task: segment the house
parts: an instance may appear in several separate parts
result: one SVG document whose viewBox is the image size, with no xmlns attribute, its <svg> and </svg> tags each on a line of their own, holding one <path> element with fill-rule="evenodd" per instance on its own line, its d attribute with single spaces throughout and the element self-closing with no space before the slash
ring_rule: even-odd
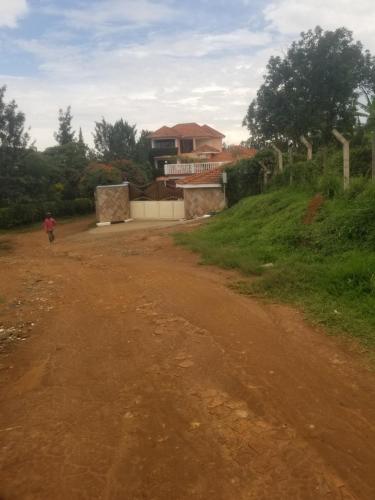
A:
<svg viewBox="0 0 375 500">
<path fill-rule="evenodd" d="M 169 127 L 165 125 L 148 136 L 151 141 L 152 153 L 156 167 L 163 167 L 166 162 L 172 158 L 177 156 L 215 162 L 215 155 L 220 154 L 223 150 L 223 140 L 225 135 L 211 127 L 207 125 L 200 125 L 196 123 L 182 123 Z"/>
<path fill-rule="evenodd" d="M 162 182 L 165 186 L 182 188 L 185 205 L 185 217 L 189 219 L 212 212 L 220 211 L 226 206 L 226 202 L 222 184 L 222 173 L 225 167 L 242 159 L 253 157 L 256 153 L 255 149 L 242 146 L 231 146 L 225 149 L 223 144 L 224 134 L 207 125 L 200 125 L 196 123 L 181 123 L 172 127 L 164 126 L 149 135 L 151 142 L 153 155 L 156 167 L 163 171 L 163 175 L 157 177 L 156 182 Z"/>
<path fill-rule="evenodd" d="M 223 170 L 241 159 L 254 157 L 256 150 L 239 146 L 233 146 L 218 153 L 216 157 L 218 161 L 190 163 L 169 164 L 165 166 L 167 175 L 158 178 L 148 186 L 137 186 L 126 183 L 116 186 L 97 186 L 96 193 L 97 218 L 99 224 L 114 222 L 130 218 L 139 219 L 190 219 L 214 212 L 219 212 L 226 207 L 225 187 L 223 183 Z M 169 168 L 177 169 L 174 173 Z"/>
</svg>

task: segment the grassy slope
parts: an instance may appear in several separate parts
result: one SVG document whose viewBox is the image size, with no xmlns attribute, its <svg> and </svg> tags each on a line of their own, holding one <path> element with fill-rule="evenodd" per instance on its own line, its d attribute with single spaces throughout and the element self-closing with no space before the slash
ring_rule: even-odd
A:
<svg viewBox="0 0 375 500">
<path fill-rule="evenodd" d="M 312 195 L 306 193 L 285 189 L 262 195 L 247 198 L 211 221 L 208 225 L 191 233 L 176 234 L 177 241 L 202 254 L 203 263 L 219 265 L 228 268 L 238 268 L 247 275 L 259 275 L 258 279 L 243 283 L 241 291 L 275 298 L 301 306 L 313 319 L 330 327 L 332 331 L 343 331 L 358 338 L 369 347 L 375 349 L 375 190 L 371 185 L 366 191 L 358 193 L 350 192 L 344 197 L 326 201 L 312 224 L 306 225 L 302 221 Z M 274 267 L 261 267 L 271 262 Z"/>
</svg>

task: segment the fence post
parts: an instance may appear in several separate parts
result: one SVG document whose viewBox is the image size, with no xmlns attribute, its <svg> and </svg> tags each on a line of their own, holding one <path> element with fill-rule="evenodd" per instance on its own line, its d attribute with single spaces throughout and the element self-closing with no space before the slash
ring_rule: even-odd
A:
<svg viewBox="0 0 375 500">
<path fill-rule="evenodd" d="M 288 146 L 288 160 L 289 164 L 292 164 L 293 162 L 293 143 L 289 143 Z"/>
<path fill-rule="evenodd" d="M 268 183 L 268 175 L 270 172 L 263 161 L 259 161 L 259 163 L 263 172 L 263 188 L 266 188 Z"/>
<path fill-rule="evenodd" d="M 304 144 L 307 149 L 307 160 L 312 160 L 312 144 L 305 138 L 306 137 L 302 135 L 301 134 L 300 139 L 303 145 Z"/>
<path fill-rule="evenodd" d="M 372 179 L 374 183 L 375 181 L 375 131 L 373 131 L 372 134 Z"/>
<path fill-rule="evenodd" d="M 341 134 L 335 129 L 333 129 L 332 132 L 333 134 L 339 142 L 343 144 L 343 167 L 344 185 L 344 189 L 347 189 L 349 187 L 350 177 L 350 160 L 349 141 Z"/>
<path fill-rule="evenodd" d="M 277 147 L 273 144 L 271 144 L 271 146 L 277 154 L 278 158 L 278 168 L 281 173 L 283 170 L 283 162 L 282 151 Z"/>
</svg>

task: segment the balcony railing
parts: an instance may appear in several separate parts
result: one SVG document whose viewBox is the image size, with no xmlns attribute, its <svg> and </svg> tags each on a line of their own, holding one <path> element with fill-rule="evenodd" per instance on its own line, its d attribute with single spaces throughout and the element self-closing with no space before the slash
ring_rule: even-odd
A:
<svg viewBox="0 0 375 500">
<path fill-rule="evenodd" d="M 229 162 L 206 162 L 204 163 L 189 163 L 169 164 L 165 164 L 164 169 L 164 175 L 190 175 L 200 173 L 202 173 L 213 170 Z"/>
<path fill-rule="evenodd" d="M 156 147 L 151 149 L 151 155 L 154 159 L 154 157 L 173 156 L 175 156 L 178 154 L 178 150 L 179 149 L 175 148 Z"/>
</svg>

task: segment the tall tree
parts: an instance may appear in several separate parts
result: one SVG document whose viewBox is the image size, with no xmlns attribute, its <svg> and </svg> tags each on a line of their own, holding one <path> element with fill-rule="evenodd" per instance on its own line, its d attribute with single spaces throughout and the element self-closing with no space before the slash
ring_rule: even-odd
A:
<svg viewBox="0 0 375 500">
<path fill-rule="evenodd" d="M 59 109 L 59 114 L 58 118 L 59 126 L 58 131 L 54 135 L 55 139 L 61 147 L 62 146 L 74 142 L 75 137 L 75 133 L 72 129 L 72 121 L 73 117 L 71 113 L 71 106 L 68 106 L 66 110 Z"/>
<path fill-rule="evenodd" d="M 79 142 L 71 142 L 62 146 L 56 146 L 48 148 L 43 153 L 58 174 L 58 180 L 63 186 L 63 197 L 66 199 L 71 199 L 79 195 L 78 183 L 81 176 L 88 163 L 86 151 L 86 145 L 83 149 Z"/>
<path fill-rule="evenodd" d="M 94 133 L 94 142 L 98 155 L 101 160 L 108 161 L 124 159 L 129 159 L 134 160 L 136 156 L 136 126 L 130 124 L 122 119 L 118 120 L 113 124 L 108 123 L 103 117 L 102 122 L 96 122 Z"/>
<path fill-rule="evenodd" d="M 4 148 L 19 149 L 25 148 L 27 146 L 29 139 L 28 133 L 24 131 L 25 121 L 25 117 L 24 113 L 18 110 L 18 106 L 14 100 L 8 103 L 5 102 L 6 85 L 0 88 L 0 147 Z"/>
<path fill-rule="evenodd" d="M 6 86 L 0 87 L 0 204 L 5 204 L 17 198 L 19 184 L 17 181 L 21 174 L 21 166 L 24 155 L 25 156 L 29 141 L 29 135 L 25 130 L 25 116 L 23 112 L 19 111 L 15 101 L 5 102 L 5 98 Z"/>
<path fill-rule="evenodd" d="M 284 141 L 288 139 L 298 140 L 300 135 L 309 133 L 325 142 L 330 139 L 332 127 L 338 127 L 350 132 L 356 121 L 356 113 L 361 84 L 364 80 L 364 69 L 366 65 L 366 55 L 363 51 L 361 43 L 353 41 L 352 33 L 343 27 L 333 31 L 323 31 L 319 26 L 302 34 L 300 40 L 293 42 L 285 57 L 271 57 L 268 63 L 264 82 L 257 93 L 257 97 L 250 104 L 244 123 L 248 128 L 255 143 L 265 142 L 266 139 Z"/>
<path fill-rule="evenodd" d="M 81 126 L 79 129 L 78 143 L 82 145 L 86 144 L 84 142 L 84 140 Z"/>
</svg>

